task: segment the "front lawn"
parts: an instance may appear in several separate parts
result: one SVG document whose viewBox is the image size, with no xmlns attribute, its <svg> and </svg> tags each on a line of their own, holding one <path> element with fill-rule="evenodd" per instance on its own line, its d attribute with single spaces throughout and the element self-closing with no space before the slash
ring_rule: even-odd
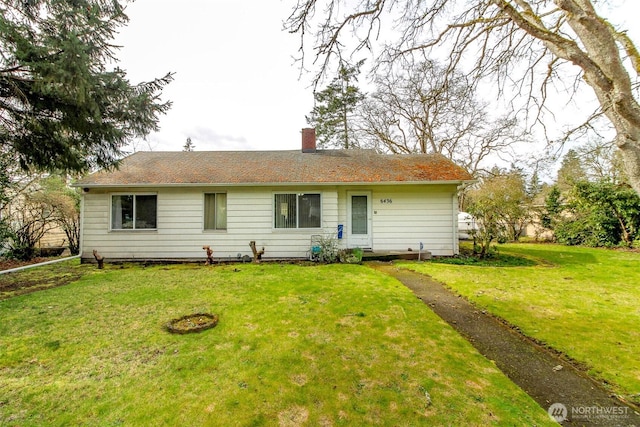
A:
<svg viewBox="0 0 640 427">
<path fill-rule="evenodd" d="M 242 265 L 206 267 L 192 265 L 143 267 L 139 266 L 93 268 L 71 284 L 0 301 L 0 425 L 292 425 L 554 425 L 546 413 L 400 283 L 365 266 L 336 265 L 308 267 L 276 264 Z M 220 315 L 219 326 L 196 335 L 171 335 L 162 328 L 166 321 L 202 310 Z"/>
<path fill-rule="evenodd" d="M 477 304 L 520 328 L 524 333 L 545 343 L 586 365 L 592 375 L 611 384 L 615 391 L 630 400 L 640 402 L 640 370 L 637 365 L 640 352 L 640 253 L 627 251 L 570 247 L 556 245 L 510 244 L 499 246 L 499 253 L 526 258 L 538 264 L 531 266 L 501 267 L 445 264 L 435 262 L 402 264 L 408 268 L 431 275 Z"/>
</svg>

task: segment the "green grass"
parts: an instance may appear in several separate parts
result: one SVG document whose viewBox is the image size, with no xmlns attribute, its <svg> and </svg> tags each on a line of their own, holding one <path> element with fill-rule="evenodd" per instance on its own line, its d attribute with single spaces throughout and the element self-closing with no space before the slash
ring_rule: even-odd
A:
<svg viewBox="0 0 640 427">
<path fill-rule="evenodd" d="M 640 253 L 634 252 L 561 246 L 556 245 L 510 244 L 499 246 L 499 253 L 523 258 L 537 262 L 534 266 L 503 267 L 463 265 L 448 265 L 440 263 L 405 263 L 404 266 L 430 275 L 494 314 L 521 328 L 524 333 L 545 343 L 587 366 L 591 375 L 612 384 L 615 391 L 633 400 L 640 401 L 640 371 L 637 366 L 640 352 Z"/>
<path fill-rule="evenodd" d="M 249 426 L 270 425 L 552 425 L 547 413 L 398 282 L 363 265 L 310 266 L 266 264 L 205 267 L 191 265 L 84 269 L 84 276 L 71 284 L 0 301 L 0 425 L 40 425 L 245 425 Z M 216 312 L 221 318 L 216 328 L 192 335 L 171 335 L 162 328 L 170 320 L 192 312 Z"/>
</svg>

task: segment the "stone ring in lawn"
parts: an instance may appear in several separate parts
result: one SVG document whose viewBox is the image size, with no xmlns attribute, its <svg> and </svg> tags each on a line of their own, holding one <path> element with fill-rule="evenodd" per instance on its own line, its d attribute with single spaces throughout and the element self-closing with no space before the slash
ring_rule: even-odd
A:
<svg viewBox="0 0 640 427">
<path fill-rule="evenodd" d="M 166 328 L 170 333 L 182 334 L 200 332 L 204 330 L 212 328 L 218 324 L 218 315 L 206 313 L 195 313 L 174 319 L 167 323 Z"/>
</svg>

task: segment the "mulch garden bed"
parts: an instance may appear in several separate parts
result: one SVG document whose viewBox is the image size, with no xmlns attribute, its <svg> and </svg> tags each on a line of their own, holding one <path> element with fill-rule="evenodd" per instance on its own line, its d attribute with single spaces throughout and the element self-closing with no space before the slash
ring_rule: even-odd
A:
<svg viewBox="0 0 640 427">
<path fill-rule="evenodd" d="M 167 323 L 166 328 L 170 333 L 183 334 L 200 332 L 212 328 L 216 326 L 218 322 L 218 316 L 214 314 L 204 313 L 196 313 L 181 317 L 177 319 L 174 319 Z"/>
</svg>

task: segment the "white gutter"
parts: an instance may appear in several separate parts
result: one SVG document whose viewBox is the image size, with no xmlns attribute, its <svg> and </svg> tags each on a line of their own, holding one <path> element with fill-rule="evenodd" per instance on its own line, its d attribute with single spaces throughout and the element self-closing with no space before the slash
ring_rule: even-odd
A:
<svg viewBox="0 0 640 427">
<path fill-rule="evenodd" d="M 27 265 L 6 270 L 0 271 L 0 275 L 10 273 L 22 271 L 31 268 L 36 267 L 53 264 L 69 260 L 80 258 L 81 255 L 77 255 L 73 256 L 44 262 L 36 264 Z"/>
<path fill-rule="evenodd" d="M 179 188 L 186 187 L 265 187 L 284 186 L 288 187 L 297 186 L 380 186 L 390 185 L 392 186 L 401 185 L 453 185 L 466 186 L 478 181 L 476 180 L 443 180 L 441 181 L 387 181 L 365 182 L 358 181 L 350 182 L 345 182 L 341 181 L 335 182 L 289 182 L 267 183 L 226 183 L 222 182 L 218 183 L 214 182 L 206 183 L 159 183 L 106 184 L 71 184 L 72 187 L 92 189 L 127 188 L 158 188 L 175 187 Z"/>
</svg>

